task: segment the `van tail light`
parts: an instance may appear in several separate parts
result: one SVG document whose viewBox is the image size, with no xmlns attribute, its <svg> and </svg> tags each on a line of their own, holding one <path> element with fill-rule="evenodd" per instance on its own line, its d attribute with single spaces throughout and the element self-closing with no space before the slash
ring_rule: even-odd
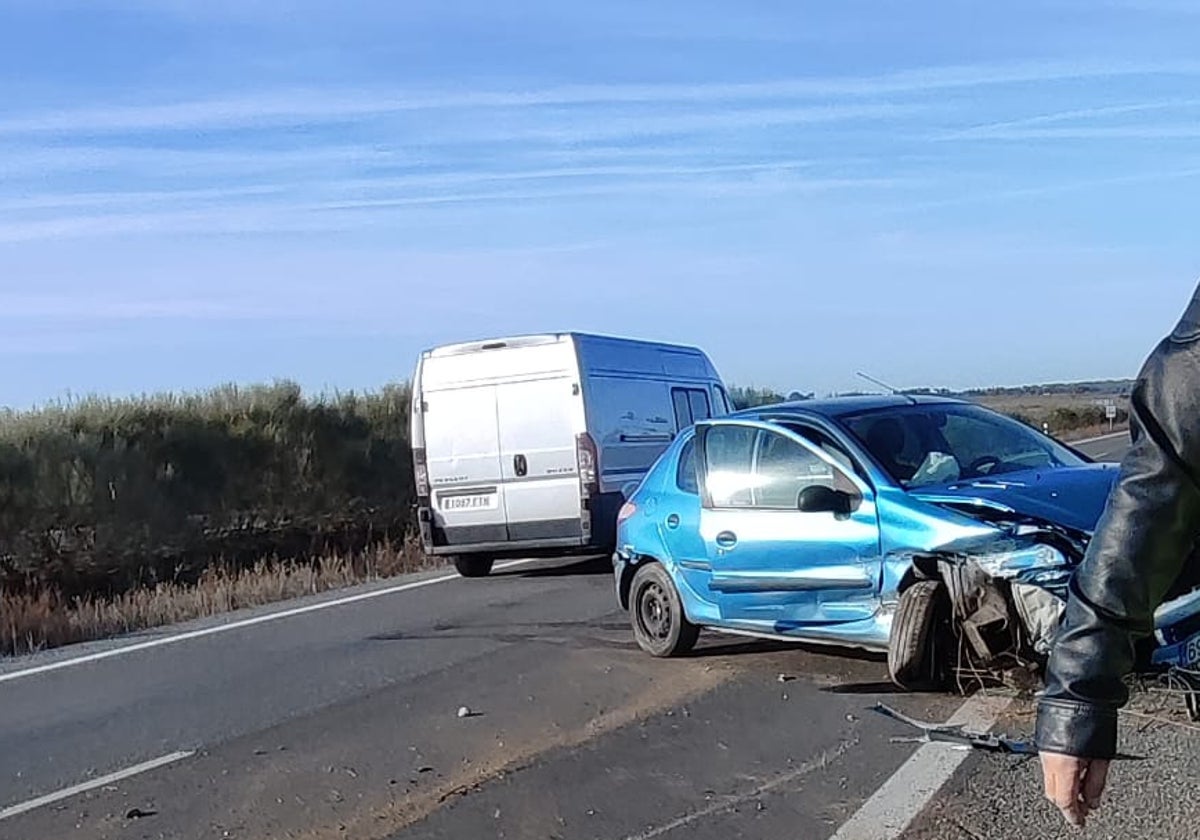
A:
<svg viewBox="0 0 1200 840">
<path fill-rule="evenodd" d="M 415 473 L 415 479 L 417 495 L 420 500 L 424 500 L 428 498 L 430 494 L 429 479 L 426 455 L 426 449 L 417 447 L 414 451 Z"/>
<path fill-rule="evenodd" d="M 622 523 L 631 518 L 637 513 L 637 506 L 633 501 L 628 501 L 623 504 L 618 513 L 617 520 L 618 524 Z"/>
<path fill-rule="evenodd" d="M 585 495 L 590 495 L 598 492 L 599 486 L 598 477 L 599 471 L 597 449 L 594 441 L 590 434 L 585 433 L 577 436 L 576 440 L 577 448 L 577 458 L 581 487 Z"/>
</svg>

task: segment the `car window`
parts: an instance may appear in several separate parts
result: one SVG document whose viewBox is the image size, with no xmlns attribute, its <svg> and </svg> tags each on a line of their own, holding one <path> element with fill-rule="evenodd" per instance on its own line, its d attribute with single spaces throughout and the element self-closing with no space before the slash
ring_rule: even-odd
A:
<svg viewBox="0 0 1200 840">
<path fill-rule="evenodd" d="M 997 459 L 1007 463 L 1024 463 L 1032 467 L 1046 462 L 1044 449 L 1035 445 L 1035 438 L 1019 429 L 1005 428 L 973 416 L 961 414 L 949 414 L 941 433 L 963 466 L 968 467 L 973 464 Z"/>
<path fill-rule="evenodd" d="M 696 438 L 691 438 L 684 445 L 679 455 L 676 477 L 676 484 L 679 490 L 689 494 L 698 495 L 699 491 L 697 475 L 696 458 Z"/>
<path fill-rule="evenodd" d="M 840 421 L 894 480 L 904 487 L 921 487 L 961 480 L 974 480 L 1026 469 L 1053 469 L 1086 463 L 1077 454 L 1018 422 L 986 408 L 968 404 L 902 406 L 841 417 Z"/>
<path fill-rule="evenodd" d="M 862 468 L 842 445 L 823 431 L 809 426 L 792 423 L 782 423 L 784 427 L 807 440 L 843 467 L 848 472 L 856 475 L 865 482 L 870 481 Z"/>
<path fill-rule="evenodd" d="M 818 485 L 842 490 L 843 482 L 836 481 L 834 469 L 825 461 L 809 450 L 792 440 L 778 434 L 764 433 L 759 437 L 755 470 L 756 478 L 753 496 L 753 507 L 796 510 L 800 492 L 807 487 Z"/>
<path fill-rule="evenodd" d="M 752 470 L 753 450 L 757 434 L 756 429 L 738 426 L 717 425 L 708 430 L 704 442 L 706 466 L 705 484 L 713 504 L 718 507 L 750 507 L 753 503 L 753 486 L 754 478 Z"/>
<path fill-rule="evenodd" d="M 676 421 L 676 430 L 683 430 L 696 423 L 711 417 L 710 403 L 707 391 L 703 389 L 696 389 L 674 388 L 671 392 Z"/>
</svg>

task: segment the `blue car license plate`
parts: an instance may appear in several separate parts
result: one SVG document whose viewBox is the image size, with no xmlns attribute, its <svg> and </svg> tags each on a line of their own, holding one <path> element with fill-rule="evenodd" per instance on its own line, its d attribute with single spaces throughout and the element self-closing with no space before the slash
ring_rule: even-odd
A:
<svg viewBox="0 0 1200 840">
<path fill-rule="evenodd" d="M 1156 649 L 1152 657 L 1152 662 L 1156 665 L 1172 666 L 1183 669 L 1200 671 L 1200 630 L 1187 638 L 1173 645 L 1163 646 Z"/>
<path fill-rule="evenodd" d="M 1180 666 L 1189 669 L 1197 669 L 1200 665 L 1200 632 L 1197 632 L 1184 641 L 1180 647 Z"/>
</svg>

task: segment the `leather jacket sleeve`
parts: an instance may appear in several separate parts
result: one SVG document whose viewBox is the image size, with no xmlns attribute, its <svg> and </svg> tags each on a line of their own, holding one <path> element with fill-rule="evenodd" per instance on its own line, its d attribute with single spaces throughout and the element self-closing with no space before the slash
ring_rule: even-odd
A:
<svg viewBox="0 0 1200 840">
<path fill-rule="evenodd" d="M 1131 398 L 1132 446 L 1085 556 L 1072 579 L 1068 601 L 1046 672 L 1046 689 L 1039 705 L 1036 740 L 1040 750 L 1090 758 L 1113 758 L 1117 749 L 1117 710 L 1129 700 L 1124 679 L 1133 668 L 1135 640 L 1153 633 L 1153 614 L 1178 576 L 1200 530 L 1200 294 L 1200 288 L 1176 330 L 1154 350 L 1140 373 Z"/>
</svg>

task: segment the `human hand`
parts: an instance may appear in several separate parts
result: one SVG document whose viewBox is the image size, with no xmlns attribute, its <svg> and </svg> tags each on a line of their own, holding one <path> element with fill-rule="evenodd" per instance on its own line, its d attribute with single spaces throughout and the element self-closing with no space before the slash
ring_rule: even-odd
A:
<svg viewBox="0 0 1200 840">
<path fill-rule="evenodd" d="M 1106 783 L 1110 762 L 1106 760 L 1081 758 L 1063 754 L 1042 752 L 1041 756 L 1046 798 L 1059 808 L 1067 822 L 1076 827 L 1082 827 L 1089 813 L 1097 809 Z"/>
</svg>

